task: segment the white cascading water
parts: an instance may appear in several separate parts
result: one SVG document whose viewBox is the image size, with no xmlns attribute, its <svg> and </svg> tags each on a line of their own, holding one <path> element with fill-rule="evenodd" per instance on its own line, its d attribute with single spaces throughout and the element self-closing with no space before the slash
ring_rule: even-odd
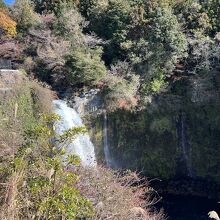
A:
<svg viewBox="0 0 220 220">
<path fill-rule="evenodd" d="M 182 150 L 182 157 L 185 162 L 186 168 L 187 168 L 188 176 L 193 177 L 193 173 L 191 165 L 190 165 L 188 152 L 189 150 L 188 148 L 190 147 L 187 140 L 186 129 L 185 120 L 183 115 L 181 115 L 180 118 L 180 124 L 181 122 L 180 127 L 180 142 Z"/>
<path fill-rule="evenodd" d="M 76 139 L 71 142 L 67 147 L 66 150 L 66 154 L 75 154 L 79 156 L 81 160 L 81 164 L 84 166 L 96 167 L 96 161 L 94 149 L 94 145 L 92 143 L 88 134 L 80 134 L 78 135 L 77 135 Z M 58 134 L 62 134 L 65 131 L 74 127 L 80 126 L 84 126 L 83 125 L 82 119 L 81 119 L 79 114 L 72 108 L 68 107 L 66 102 L 62 100 L 55 100 L 53 101 L 54 107 L 54 112 L 61 117 L 61 120 L 56 123 L 56 130 Z"/>
</svg>

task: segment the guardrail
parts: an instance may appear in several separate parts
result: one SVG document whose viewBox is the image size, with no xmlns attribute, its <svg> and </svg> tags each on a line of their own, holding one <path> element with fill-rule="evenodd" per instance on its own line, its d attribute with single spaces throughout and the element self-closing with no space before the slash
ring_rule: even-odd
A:
<svg viewBox="0 0 220 220">
<path fill-rule="evenodd" d="M 5 59 L 0 59 L 0 69 L 12 69 L 12 64 L 11 60 Z"/>
</svg>

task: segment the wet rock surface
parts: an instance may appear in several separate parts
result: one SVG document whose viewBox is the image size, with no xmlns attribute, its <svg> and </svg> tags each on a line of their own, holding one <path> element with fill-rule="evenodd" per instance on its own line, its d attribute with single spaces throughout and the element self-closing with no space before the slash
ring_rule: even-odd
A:
<svg viewBox="0 0 220 220">
<path fill-rule="evenodd" d="M 76 95 L 70 96 L 67 97 L 68 103 L 71 107 L 75 109 L 81 116 L 88 114 L 93 113 L 97 115 L 102 113 L 104 108 L 103 105 L 103 98 L 100 89 L 92 89 L 86 92 L 82 92 Z"/>
</svg>

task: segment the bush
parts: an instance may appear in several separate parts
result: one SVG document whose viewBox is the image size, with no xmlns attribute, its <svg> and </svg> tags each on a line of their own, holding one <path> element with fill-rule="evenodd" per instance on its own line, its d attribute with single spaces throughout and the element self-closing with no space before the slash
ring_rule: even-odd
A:
<svg viewBox="0 0 220 220">
<path fill-rule="evenodd" d="M 139 175 L 135 173 L 128 171 L 120 172 L 109 169 L 102 167 L 97 167 L 96 171 L 80 168 L 79 170 L 79 174 L 81 181 L 78 182 L 79 189 L 86 197 L 93 201 L 95 210 L 95 215 L 91 219 L 95 220 L 102 219 L 130 220 L 143 220 L 148 219 L 157 220 L 161 220 L 166 219 L 162 211 L 158 212 L 152 210 L 151 204 L 156 203 L 158 198 L 154 198 L 154 192 L 152 188 L 148 186 L 147 180 L 141 179 Z"/>
<path fill-rule="evenodd" d="M 69 72 L 68 76 L 69 82 L 73 85 L 74 85 L 82 83 L 86 85 L 96 84 L 99 80 L 105 76 L 106 72 L 106 68 L 103 61 L 101 61 L 101 50 L 99 49 L 92 49 L 86 48 L 82 46 L 82 48 L 73 49 L 72 53 L 68 56 L 67 65 L 69 68 Z"/>
<path fill-rule="evenodd" d="M 43 219 L 73 219 L 89 217 L 93 216 L 93 208 L 91 202 L 89 200 L 82 196 L 76 186 L 79 178 L 77 174 L 70 168 L 79 165 L 80 161 L 78 157 L 74 155 L 68 155 L 68 158 L 62 156 L 65 152 L 64 147 L 68 140 L 73 138 L 80 133 L 85 132 L 85 128 L 74 128 L 60 136 L 57 136 L 52 125 L 53 122 L 59 119 L 59 117 L 53 114 L 43 115 L 37 125 L 25 132 L 25 141 L 21 147 L 19 147 L 13 158 L 9 159 L 7 166 L 3 168 L 3 172 L 9 173 L 8 177 L 4 180 L 7 186 L 4 194 L 6 203 L 3 204 L 1 212 L 1 219 L 30 219 L 34 218 Z M 51 142 L 51 138 L 55 138 L 53 142 Z M 59 142 L 59 147 L 57 147 Z"/>
<path fill-rule="evenodd" d="M 110 67 L 112 68 L 111 69 L 103 80 L 105 85 L 104 92 L 104 96 L 106 107 L 108 110 L 113 111 L 117 109 L 117 108 L 126 109 L 130 109 L 138 105 L 138 91 L 140 83 L 139 78 L 132 69 L 127 62 L 119 62 L 115 65 Z"/>
<path fill-rule="evenodd" d="M 24 136 L 25 140 L 21 146 L 16 151 L 13 156 L 1 161 L 1 178 L 2 184 L 0 189 L 5 200 L 1 202 L 1 219 L 30 219 L 34 218 L 43 219 L 92 219 L 94 220 L 110 218 L 123 220 L 153 219 L 158 220 L 162 220 L 164 217 L 163 213 L 152 212 L 150 205 L 156 201 L 151 199 L 152 188 L 146 186 L 146 180 L 143 185 L 139 183 L 143 182 L 136 173 L 126 172 L 120 174 L 98 166 L 96 170 L 80 167 L 80 160 L 78 156 L 72 155 L 64 156 L 65 152 L 65 146 L 80 133 L 86 132 L 85 127 L 76 127 L 69 130 L 61 135 L 57 135 L 53 125 L 54 121 L 59 120 L 58 116 L 54 114 L 43 114 L 36 125 L 26 131 Z"/>
<path fill-rule="evenodd" d="M 2 34 L 2 33 L 6 35 L 8 37 L 12 37 L 16 36 L 17 32 L 16 31 L 16 22 L 9 17 L 5 11 L 0 8 L 0 38 Z"/>
<path fill-rule="evenodd" d="M 33 105 L 34 111 L 36 116 L 43 112 L 48 112 L 48 113 L 52 111 L 52 106 L 53 94 L 51 90 L 44 85 L 44 87 L 37 82 L 32 82 L 30 86 L 32 98 L 33 100 Z"/>
<path fill-rule="evenodd" d="M 40 22 L 39 17 L 34 11 L 34 7 L 30 0 L 19 0 L 15 2 L 15 3 L 11 9 L 12 9 L 11 13 L 13 17 L 17 22 L 18 33 L 19 32 L 23 33 L 25 32 L 31 27 L 38 24 Z"/>
</svg>

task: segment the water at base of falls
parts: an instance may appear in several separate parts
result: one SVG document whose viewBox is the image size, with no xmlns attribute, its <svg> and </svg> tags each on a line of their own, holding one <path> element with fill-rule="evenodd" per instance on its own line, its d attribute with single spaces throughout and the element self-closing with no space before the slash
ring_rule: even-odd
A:
<svg viewBox="0 0 220 220">
<path fill-rule="evenodd" d="M 67 146 L 66 151 L 66 155 L 73 154 L 75 154 L 79 156 L 81 160 L 81 164 L 84 166 L 96 167 L 96 160 L 95 156 L 94 147 L 92 143 L 88 134 L 80 134 Z M 61 120 L 56 123 L 56 130 L 58 134 L 62 134 L 65 131 L 74 127 L 80 126 L 84 126 L 83 125 L 82 119 L 81 119 L 79 114 L 72 108 L 68 107 L 66 102 L 62 100 L 55 100 L 53 101 L 54 107 L 54 112 L 61 117 Z"/>
<path fill-rule="evenodd" d="M 220 206 L 216 200 L 213 200 L 196 196 L 181 196 L 165 194 L 163 195 L 162 193 L 162 199 L 156 206 L 158 209 L 163 208 L 168 217 L 168 220 L 210 220 L 210 218 L 208 218 L 208 212 L 214 210 L 218 213 L 220 213 Z"/>
</svg>

